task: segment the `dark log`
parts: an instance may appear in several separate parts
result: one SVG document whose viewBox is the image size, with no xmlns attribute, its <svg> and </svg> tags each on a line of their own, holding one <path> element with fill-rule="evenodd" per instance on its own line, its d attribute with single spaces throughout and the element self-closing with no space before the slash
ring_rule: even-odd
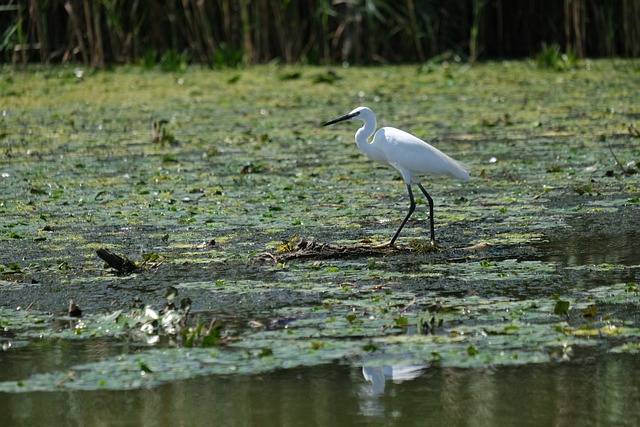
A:
<svg viewBox="0 0 640 427">
<path fill-rule="evenodd" d="M 118 255 L 107 249 L 103 248 L 99 248 L 96 252 L 99 257 L 107 263 L 110 267 L 114 269 L 120 274 L 129 274 L 134 272 L 138 270 L 138 267 L 132 261 L 125 257 Z"/>
</svg>

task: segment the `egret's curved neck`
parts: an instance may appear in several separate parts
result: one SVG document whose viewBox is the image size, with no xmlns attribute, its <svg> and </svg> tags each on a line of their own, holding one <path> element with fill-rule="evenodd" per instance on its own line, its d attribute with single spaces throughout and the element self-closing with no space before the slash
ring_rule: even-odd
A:
<svg viewBox="0 0 640 427">
<path fill-rule="evenodd" d="M 369 120 L 365 121 L 363 126 L 356 132 L 355 139 L 358 147 L 362 151 L 367 155 L 371 151 L 372 147 L 368 141 L 373 135 L 376 129 L 376 122 L 375 118 L 369 118 Z"/>
</svg>

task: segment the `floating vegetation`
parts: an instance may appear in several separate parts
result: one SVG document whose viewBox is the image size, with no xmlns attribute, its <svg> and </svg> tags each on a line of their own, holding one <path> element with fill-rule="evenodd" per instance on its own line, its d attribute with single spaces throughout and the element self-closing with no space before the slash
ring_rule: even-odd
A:
<svg viewBox="0 0 640 427">
<path fill-rule="evenodd" d="M 637 69 L 631 61 L 592 61 L 591 66 L 560 73 L 519 62 L 477 64 L 470 68 L 453 61 L 418 74 L 414 67 L 344 68 L 336 75 L 312 66 L 289 72 L 276 66 L 209 71 L 181 67 L 179 76 L 127 67 L 75 76 L 72 70 L 53 68 L 2 80 L 7 97 L 0 119 L 0 178 L 4 190 L 0 198 L 0 343 L 7 358 L 36 353 L 46 359 L 55 343 L 84 343 L 104 349 L 94 354 L 85 350 L 53 368 L 44 364 L 17 378 L 0 374 L 0 390 L 10 392 L 42 390 L 136 389 L 208 374 L 248 374 L 329 363 L 357 366 L 408 365 L 476 368 L 558 362 L 574 363 L 577 348 L 596 358 L 609 352 L 636 354 L 638 350 L 638 203 L 637 140 L 631 127 L 637 98 L 627 88 Z M 326 133 L 319 127 L 322 120 L 361 104 L 376 104 L 381 127 L 392 121 L 470 164 L 473 179 L 464 186 L 435 176 L 427 185 L 436 188 L 438 251 L 428 245 L 428 207 L 422 202 L 405 228 L 400 248 L 373 249 L 375 242 L 388 241 L 406 209 L 404 188 L 392 170 L 378 168 L 359 154 L 350 130 Z M 166 117 L 181 144 L 149 143 L 149 117 Z M 164 141 L 162 122 L 155 135 Z"/>
<path fill-rule="evenodd" d="M 68 321 L 68 327 L 59 329 L 60 321 L 46 315 L 2 312 L 2 323 L 6 331 L 28 338 L 35 334 L 56 339 L 92 339 L 111 336 L 145 343 L 157 349 L 69 367 L 74 381 L 65 381 L 68 372 L 40 374 L 19 381 L 0 382 L 0 391 L 26 391 L 68 389 L 125 389 L 146 387 L 168 381 L 212 374 L 242 374 L 268 372 L 278 369 L 321 364 L 336 360 L 354 364 L 433 364 L 456 367 L 479 367 L 548 362 L 558 357 L 566 361 L 571 359 L 566 348 L 579 346 L 592 347 L 605 344 L 615 352 L 638 352 L 634 341 L 640 330 L 619 317 L 619 308 L 640 303 L 639 294 L 630 292 L 628 283 L 595 290 L 576 301 L 570 310 L 568 301 L 519 300 L 470 296 L 461 298 L 427 295 L 417 298 L 413 294 L 371 289 L 350 289 L 346 292 L 338 288 L 326 293 L 321 305 L 288 307 L 273 311 L 266 327 L 254 327 L 233 331 L 214 321 L 204 323 L 199 315 L 189 321 L 188 310 L 168 308 L 159 311 L 146 306 Z M 418 326 L 428 311 L 434 325 L 427 333 Z M 580 316 L 569 316 L 568 312 L 580 312 Z"/>
</svg>

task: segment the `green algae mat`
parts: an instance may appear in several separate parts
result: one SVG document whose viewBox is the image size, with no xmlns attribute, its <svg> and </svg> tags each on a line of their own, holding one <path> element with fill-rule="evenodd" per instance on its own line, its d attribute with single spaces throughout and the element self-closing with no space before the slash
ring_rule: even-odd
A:
<svg viewBox="0 0 640 427">
<path fill-rule="evenodd" d="M 0 364 L 14 368 L 0 373 L 0 392 L 137 389 L 205 375 L 261 374 L 286 369 L 335 363 L 353 366 L 405 366 L 477 368 L 538 364 L 578 363 L 578 353 L 592 358 L 640 352 L 640 213 L 640 62 L 621 60 L 593 60 L 563 71 L 541 70 L 532 62 L 489 62 L 472 67 L 446 62 L 418 66 L 355 68 L 265 67 L 217 71 L 190 69 L 178 75 L 124 67 L 98 72 L 70 66 L 25 71 L 3 70 L 0 85 Z M 461 182 L 438 176 L 421 181 L 434 198 L 437 252 L 429 246 L 428 204 L 416 194 L 419 207 L 398 240 L 399 248 L 371 249 L 392 236 L 409 207 L 405 187 L 397 172 L 369 162 L 354 145 L 355 122 L 322 129 L 321 123 L 365 104 L 377 114 L 379 126 L 395 126 L 419 136 L 470 167 L 471 181 Z M 118 271 L 96 255 L 100 249 L 129 260 L 133 268 Z M 76 349 L 59 360 L 60 346 Z"/>
</svg>

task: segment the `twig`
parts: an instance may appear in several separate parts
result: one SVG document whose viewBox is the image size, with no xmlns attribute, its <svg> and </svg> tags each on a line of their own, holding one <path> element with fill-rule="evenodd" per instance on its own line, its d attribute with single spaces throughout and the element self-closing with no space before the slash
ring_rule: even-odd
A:
<svg viewBox="0 0 640 427">
<path fill-rule="evenodd" d="M 620 168 L 622 172 L 622 173 L 626 175 L 627 173 L 626 169 L 624 167 L 618 159 L 613 150 L 609 140 L 607 140 L 607 143 L 609 150 L 613 157 L 616 163 Z"/>
</svg>

